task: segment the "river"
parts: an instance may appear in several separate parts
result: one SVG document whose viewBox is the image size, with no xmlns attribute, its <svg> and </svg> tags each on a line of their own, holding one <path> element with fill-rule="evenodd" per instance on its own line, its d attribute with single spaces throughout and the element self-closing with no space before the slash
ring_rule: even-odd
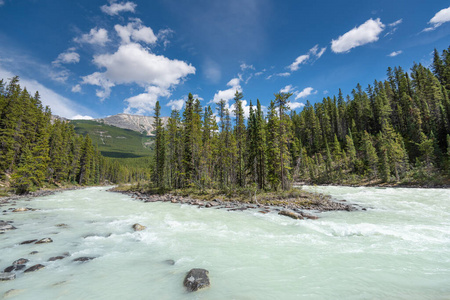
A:
<svg viewBox="0 0 450 300">
<path fill-rule="evenodd" d="M 450 299 L 450 189 L 427 189 L 324 187 L 304 186 L 305 190 L 330 194 L 336 199 L 341 199 L 367 207 L 366 211 L 319 213 L 319 220 L 294 220 L 274 213 L 262 214 L 255 210 L 229 212 L 225 210 L 167 203 L 143 203 L 122 194 L 107 192 L 107 188 L 97 187 L 64 192 L 40 198 L 18 200 L 15 207 L 31 207 L 39 210 L 13 213 L 9 211 L 0 216 L 1 220 L 12 221 L 16 229 L 0 235 L 0 269 L 2 270 L 21 257 L 29 259 L 27 267 L 40 263 L 46 268 L 30 273 L 18 272 L 15 281 L 0 281 L 0 297 L 11 299 L 407 299 Z M 212 287 L 189 294 L 182 284 L 185 275 L 192 267 L 208 269 Z M 22 241 L 50 237 L 54 243 L 20 245 Z M 147 226 L 145 231 L 134 232 L 131 227 L 135 222 Z M 97 257 L 83 264 L 72 260 L 82 256 Z M 48 263 L 50 257 L 61 255 L 66 252 L 70 255 L 64 259 Z M 64 227 L 55 226 L 62 223 L 68 225 Z M 13 206 L 3 206 L 3 210 Z"/>
</svg>

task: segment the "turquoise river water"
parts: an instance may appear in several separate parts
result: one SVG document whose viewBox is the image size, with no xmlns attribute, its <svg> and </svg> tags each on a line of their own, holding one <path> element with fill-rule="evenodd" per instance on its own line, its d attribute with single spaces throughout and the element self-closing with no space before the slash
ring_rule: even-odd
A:
<svg viewBox="0 0 450 300">
<path fill-rule="evenodd" d="M 342 199 L 366 207 L 368 211 L 317 213 L 319 220 L 295 220 L 272 213 L 262 214 L 253 209 L 242 212 L 167 203 L 143 203 L 121 194 L 106 192 L 107 188 L 99 187 L 64 192 L 40 198 L 18 200 L 14 207 L 31 207 L 39 210 L 13 213 L 9 211 L 0 216 L 3 221 L 13 221 L 17 229 L 0 235 L 0 272 L 20 257 L 29 259 L 27 267 L 40 263 L 46 268 L 30 273 L 18 272 L 15 281 L 0 281 L 0 298 L 17 299 L 305 299 L 450 299 L 450 189 L 427 189 L 324 187 L 304 186 L 305 190 L 330 194 L 336 199 Z M 212 287 L 193 293 L 187 293 L 182 284 L 186 272 L 196 267 L 208 269 Z M 50 237 L 54 243 L 20 245 L 22 241 Z M 48 263 L 48 258 L 69 252 L 68 258 Z M 130 228 L 135 222 L 147 226 L 145 231 L 135 232 Z M 94 260 L 82 263 L 72 260 L 82 256 L 95 256 Z M 68 227 L 56 227 L 63 222 Z M 3 210 L 14 206 L 3 206 Z"/>
</svg>

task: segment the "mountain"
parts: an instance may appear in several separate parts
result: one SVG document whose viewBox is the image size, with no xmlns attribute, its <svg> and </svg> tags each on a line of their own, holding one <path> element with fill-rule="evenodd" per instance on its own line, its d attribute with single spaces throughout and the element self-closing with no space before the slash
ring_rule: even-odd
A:
<svg viewBox="0 0 450 300">
<path fill-rule="evenodd" d="M 69 122 L 74 125 L 75 131 L 78 134 L 84 135 L 89 134 L 94 144 L 96 144 L 102 155 L 106 157 L 117 158 L 131 158 L 148 157 L 152 154 L 153 137 L 143 133 L 129 129 L 121 128 L 117 126 L 112 126 L 96 120 L 73 120 Z M 122 121 L 121 126 L 133 127 L 132 126 Z"/>
<path fill-rule="evenodd" d="M 142 133 L 148 136 L 154 136 L 153 132 L 155 129 L 153 125 L 154 121 L 154 117 L 147 116 L 133 115 L 123 113 L 99 119 L 94 119 L 94 121 L 108 125 L 130 130 Z M 167 124 L 168 117 L 161 117 L 164 126 Z"/>
</svg>

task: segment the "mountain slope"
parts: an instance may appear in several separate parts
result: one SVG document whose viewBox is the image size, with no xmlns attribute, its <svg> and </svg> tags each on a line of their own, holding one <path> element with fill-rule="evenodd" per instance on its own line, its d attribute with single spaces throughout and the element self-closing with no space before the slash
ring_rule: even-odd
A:
<svg viewBox="0 0 450 300">
<path fill-rule="evenodd" d="M 154 136 L 153 131 L 155 130 L 153 125 L 154 121 L 154 117 L 147 116 L 133 115 L 121 113 L 119 114 L 99 119 L 95 119 L 94 121 L 108 125 L 131 130 L 142 133 L 148 136 Z M 161 117 L 164 126 L 167 122 L 168 117 Z"/>
<path fill-rule="evenodd" d="M 125 129 L 90 120 L 73 120 L 69 122 L 74 125 L 76 133 L 84 135 L 89 134 L 94 144 L 97 144 L 99 149 L 103 156 L 114 158 L 130 158 L 147 157 L 151 155 L 152 151 L 153 138 L 146 135 L 146 134 L 134 131 L 129 129 Z M 132 127 L 132 126 L 125 123 L 122 125 Z"/>
</svg>

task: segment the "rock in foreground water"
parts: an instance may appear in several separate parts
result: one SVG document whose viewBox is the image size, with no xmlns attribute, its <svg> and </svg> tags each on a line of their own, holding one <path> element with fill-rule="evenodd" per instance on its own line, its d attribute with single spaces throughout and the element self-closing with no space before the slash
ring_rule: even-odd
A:
<svg viewBox="0 0 450 300">
<path fill-rule="evenodd" d="M 196 269 L 191 269 L 186 276 L 183 283 L 189 292 L 197 291 L 197 290 L 205 288 L 210 286 L 210 281 L 208 276 L 209 272 L 208 270 L 202 269 L 194 268 Z"/>
<path fill-rule="evenodd" d="M 284 210 L 279 212 L 279 215 L 283 215 L 294 219 L 303 219 L 303 217 L 301 215 L 291 211 Z"/>
<path fill-rule="evenodd" d="M 43 268 L 45 268 L 45 266 L 41 264 L 37 264 L 29 268 L 24 271 L 25 273 L 32 272 L 39 270 Z"/>
<path fill-rule="evenodd" d="M 132 228 L 136 231 L 141 231 L 146 229 L 146 226 L 144 226 L 140 224 L 137 223 L 133 225 Z"/>
<path fill-rule="evenodd" d="M 6 272 L 2 272 L 1 274 L 0 272 L 0 281 L 5 281 L 14 280 L 16 277 L 17 276 L 13 273 Z"/>
<path fill-rule="evenodd" d="M 75 259 L 72 261 L 79 262 L 84 262 L 92 260 L 96 258 L 97 257 L 80 257 Z"/>
<path fill-rule="evenodd" d="M 50 238 L 44 238 L 40 240 L 35 243 L 36 244 L 50 243 L 54 241 Z"/>
</svg>

